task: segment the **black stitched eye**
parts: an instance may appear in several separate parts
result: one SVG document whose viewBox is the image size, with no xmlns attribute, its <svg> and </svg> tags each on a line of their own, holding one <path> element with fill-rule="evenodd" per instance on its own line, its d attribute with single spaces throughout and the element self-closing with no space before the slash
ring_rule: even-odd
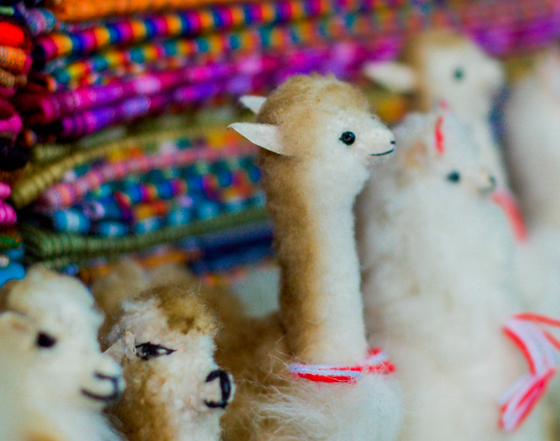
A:
<svg viewBox="0 0 560 441">
<path fill-rule="evenodd" d="M 158 345 L 147 342 L 143 344 L 136 346 L 137 352 L 138 357 L 144 360 L 148 360 L 152 358 L 155 358 L 172 354 L 175 350 L 171 349 Z"/>
<path fill-rule="evenodd" d="M 39 332 L 37 336 L 36 342 L 36 346 L 42 348 L 51 348 L 55 346 L 57 342 L 55 338 L 46 333 L 43 332 Z"/>
<path fill-rule="evenodd" d="M 460 176 L 459 172 L 455 171 L 451 172 L 446 176 L 446 179 L 450 181 L 450 182 L 457 183 L 460 181 Z"/>
<path fill-rule="evenodd" d="M 351 145 L 355 142 L 356 138 L 355 134 L 352 132 L 351 132 L 347 131 L 349 132 L 345 132 L 341 135 L 340 139 L 343 143 L 347 145 Z"/>
<path fill-rule="evenodd" d="M 455 80 L 459 81 L 463 79 L 465 74 L 464 75 L 464 70 L 461 68 L 456 68 L 453 74 Z"/>
</svg>

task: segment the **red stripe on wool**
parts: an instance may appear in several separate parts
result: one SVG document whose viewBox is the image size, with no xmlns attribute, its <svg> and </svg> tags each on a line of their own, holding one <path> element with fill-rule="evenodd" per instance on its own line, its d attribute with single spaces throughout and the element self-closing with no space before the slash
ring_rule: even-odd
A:
<svg viewBox="0 0 560 441">
<path fill-rule="evenodd" d="M 520 338 L 509 330 L 504 328 L 504 331 L 513 341 L 519 348 L 523 354 L 529 366 L 530 372 L 533 374 L 537 373 L 531 356 L 526 346 Z"/>
<path fill-rule="evenodd" d="M 442 126 L 444 118 L 443 116 L 439 116 L 437 121 L 436 124 L 435 134 L 436 146 L 436 150 L 441 154 L 445 154 L 444 137 L 442 130 Z"/>
<path fill-rule="evenodd" d="M 524 242 L 527 240 L 528 236 L 527 228 L 520 210 L 515 199 L 508 191 L 501 189 L 494 191 L 493 201 L 502 208 L 512 227 L 516 238 L 520 242 Z"/>
</svg>

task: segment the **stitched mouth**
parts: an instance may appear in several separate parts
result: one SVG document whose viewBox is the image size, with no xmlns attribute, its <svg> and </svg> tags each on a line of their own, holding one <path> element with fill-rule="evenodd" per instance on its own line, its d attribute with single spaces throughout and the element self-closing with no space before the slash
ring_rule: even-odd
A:
<svg viewBox="0 0 560 441">
<path fill-rule="evenodd" d="M 88 398 L 97 401 L 108 403 L 116 400 L 120 397 L 119 378 L 115 377 L 107 376 L 100 374 L 96 374 L 96 377 L 101 380 L 106 380 L 111 382 L 113 386 L 113 392 L 108 395 L 103 395 L 97 394 L 86 389 L 81 389 L 81 393 Z"/>
<path fill-rule="evenodd" d="M 390 154 L 394 152 L 395 150 L 395 148 L 394 148 L 390 150 L 382 153 L 374 154 L 370 154 L 370 156 L 382 156 Z"/>
</svg>

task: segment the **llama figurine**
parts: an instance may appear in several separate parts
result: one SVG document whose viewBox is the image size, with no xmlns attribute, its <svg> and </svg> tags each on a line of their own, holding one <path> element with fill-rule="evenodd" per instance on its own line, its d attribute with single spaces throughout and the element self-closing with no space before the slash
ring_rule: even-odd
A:
<svg viewBox="0 0 560 441">
<path fill-rule="evenodd" d="M 23 280 L 7 282 L 0 291 L 1 326 L 0 353 L 0 399 L 7 399 L 16 415 L 0 414 L 0 439 L 14 441 L 115 441 L 120 439 L 101 414 L 105 406 L 118 398 L 124 386 L 121 367 L 109 357 L 101 353 L 96 335 L 103 318 L 94 307 L 94 301 L 87 289 L 79 280 L 35 266 L 30 269 Z M 9 437 L 4 430 L 22 436 Z"/>
<path fill-rule="evenodd" d="M 545 440 L 538 407 L 522 425 L 524 415 L 511 413 L 513 399 L 523 398 L 524 392 L 511 387 L 526 371 L 521 353 L 503 331 L 519 308 L 512 291 L 512 243 L 506 217 L 496 204 L 490 201 L 497 181 L 481 164 L 477 150 L 466 128 L 449 112 L 438 109 L 427 114 L 412 114 L 395 130 L 399 151 L 395 162 L 379 170 L 367 184 L 357 206 L 357 235 L 363 266 L 363 285 L 367 327 L 373 339 L 389 345 L 402 385 L 406 412 L 401 441 L 446 440 Z M 527 402 L 527 414 L 536 401 Z M 510 396 L 504 395 L 505 390 L 516 391 Z"/>
<path fill-rule="evenodd" d="M 261 320 L 249 319 L 235 329 L 227 328 L 218 337 L 217 362 L 233 373 L 238 383 L 237 395 L 225 416 L 225 439 L 229 441 L 306 439 L 311 440 L 395 440 L 401 417 L 400 399 L 392 381 L 385 373 L 392 368 L 382 353 L 368 350 L 365 333 L 358 261 L 354 236 L 353 203 L 367 180 L 369 167 L 390 157 L 395 148 L 394 136 L 370 111 L 364 96 L 355 88 L 334 78 L 313 75 L 292 77 L 267 98 L 247 97 L 242 102 L 257 112 L 257 123 L 234 123 L 230 127 L 261 147 L 260 160 L 268 210 L 275 224 L 276 246 L 281 272 L 280 312 Z"/>
<path fill-rule="evenodd" d="M 232 377 L 216 366 L 213 357 L 215 347 L 214 338 L 219 328 L 218 323 L 202 298 L 193 291 L 174 284 L 168 285 L 164 284 L 150 288 L 129 300 L 123 302 L 121 312 L 108 338 L 110 346 L 108 352 L 122 364 L 126 381 L 128 385 L 120 402 L 109 410 L 122 421 L 122 429 L 129 441 L 217 441 L 220 437 L 220 418 L 233 397 L 234 389 Z"/>
<path fill-rule="evenodd" d="M 511 165 L 514 182 L 527 218 L 529 229 L 536 235 L 547 251 L 548 256 L 560 269 L 560 253 L 557 248 L 560 243 L 560 156 L 558 147 L 560 134 L 560 50 L 553 45 L 535 56 L 533 69 L 523 78 L 513 84 L 510 96 L 505 106 L 504 113 L 506 132 L 508 161 Z"/>
<path fill-rule="evenodd" d="M 427 112 L 437 103 L 443 101 L 458 116 L 461 121 L 472 128 L 474 139 L 480 147 L 481 162 L 496 177 L 499 186 L 507 186 L 507 176 L 499 148 L 494 138 L 489 120 L 493 99 L 504 83 L 504 75 L 499 62 L 484 54 L 478 46 L 470 39 L 447 30 L 429 30 L 411 39 L 402 52 L 401 62 L 373 62 L 365 65 L 364 72 L 370 79 L 395 92 L 413 93 L 415 98 L 414 109 L 420 111 Z"/>
</svg>

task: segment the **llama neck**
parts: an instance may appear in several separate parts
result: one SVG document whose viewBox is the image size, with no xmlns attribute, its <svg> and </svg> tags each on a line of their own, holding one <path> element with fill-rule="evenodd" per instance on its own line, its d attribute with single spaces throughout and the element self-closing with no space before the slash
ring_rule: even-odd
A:
<svg viewBox="0 0 560 441">
<path fill-rule="evenodd" d="M 305 191 L 289 192 L 289 203 L 294 209 L 278 214 L 275 219 L 279 250 L 279 257 L 282 269 L 282 286 L 280 300 L 282 322 L 285 328 L 288 346 L 295 357 L 306 363 L 336 364 L 355 363 L 363 360 L 367 350 L 363 317 L 363 306 L 360 288 L 359 266 L 355 244 L 352 205 L 367 176 L 365 171 L 346 178 L 344 183 L 339 182 L 327 173 L 315 174 L 309 170 L 302 175 L 307 179 L 303 184 Z M 313 182 L 313 175 L 319 177 Z"/>
</svg>

